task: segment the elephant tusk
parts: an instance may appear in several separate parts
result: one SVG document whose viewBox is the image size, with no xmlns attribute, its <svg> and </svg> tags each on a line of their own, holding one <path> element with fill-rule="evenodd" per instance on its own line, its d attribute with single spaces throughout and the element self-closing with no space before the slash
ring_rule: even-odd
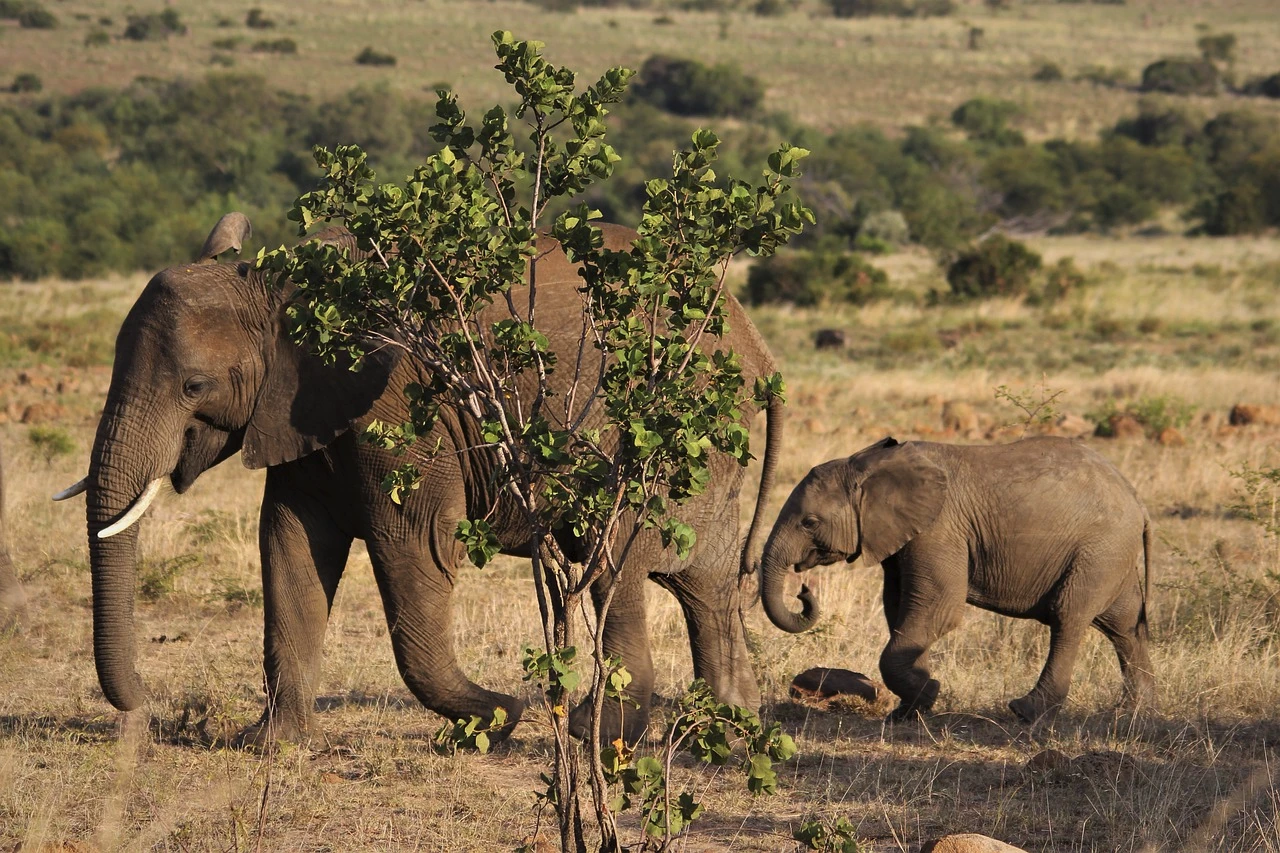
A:
<svg viewBox="0 0 1280 853">
<path fill-rule="evenodd" d="M 114 523 L 98 532 L 98 538 L 105 539 L 115 535 L 126 529 L 136 522 L 145 512 L 158 493 L 163 483 L 163 478 L 157 478 L 149 483 L 144 491 L 123 516 Z"/>
<path fill-rule="evenodd" d="M 83 493 L 87 490 L 87 476 L 74 484 L 56 493 L 52 496 L 52 500 L 56 502 L 65 500 Z"/>
</svg>

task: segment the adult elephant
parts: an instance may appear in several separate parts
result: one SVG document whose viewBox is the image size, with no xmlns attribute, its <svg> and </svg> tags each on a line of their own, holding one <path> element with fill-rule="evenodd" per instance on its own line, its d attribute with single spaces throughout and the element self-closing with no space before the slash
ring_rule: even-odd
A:
<svg viewBox="0 0 1280 853">
<path fill-rule="evenodd" d="M 12 564 L 7 546 L 7 531 L 4 512 L 3 464 L 0 460 L 0 630 L 8 629 L 14 623 L 18 611 L 25 602 L 25 597 Z"/>
<path fill-rule="evenodd" d="M 466 557 L 454 534 L 458 520 L 488 515 L 506 554 L 527 554 L 529 534 L 511 513 L 495 512 L 491 462 L 473 419 L 447 408 L 421 446 L 442 448 L 428 466 L 426 482 L 396 505 L 380 489 L 385 475 L 404 461 L 358 440 L 358 433 L 373 418 L 394 424 L 408 419 L 402 389 L 408 382 L 429 383 L 420 364 L 383 353 L 368 359 L 361 373 L 325 364 L 291 342 L 284 331 L 288 297 L 249 264 L 212 261 L 248 233 L 248 220 L 230 213 L 214 228 L 197 264 L 168 268 L 150 280 L 119 332 L 112 380 L 85 482 L 93 584 L 95 657 L 100 683 L 109 701 L 122 711 L 139 707 L 146 694 L 135 667 L 133 619 L 137 528 L 133 526 L 165 479 L 183 494 L 203 471 L 240 451 L 246 467 L 268 469 L 259 525 L 264 590 L 267 711 L 240 737 L 245 744 L 304 737 L 310 728 L 328 614 L 354 538 L 365 540 L 380 591 L 398 668 L 407 686 L 425 706 L 449 718 L 488 717 L 501 706 L 514 724 L 523 708 L 518 699 L 478 687 L 459 669 L 451 641 L 450 598 L 456 572 Z M 605 650 L 620 656 L 634 677 L 629 692 L 641 708 L 606 720 L 606 731 L 636 739 L 646 726 L 654 674 L 645 617 L 643 576 L 647 574 L 676 594 L 687 620 L 696 676 L 706 679 L 720 700 L 753 707 L 760 702 L 739 614 L 738 494 L 744 473 L 727 457 L 715 460 L 712 486 L 680 514 L 698 530 L 697 548 L 683 563 L 650 536 L 635 547 L 609 612 Z M 561 326 L 546 330 L 554 348 L 576 353 L 582 319 L 579 276 L 557 245 L 550 243 L 536 261 L 540 315 Z M 731 333 L 723 343 L 740 353 L 747 380 L 774 371 L 773 358 L 739 304 L 729 297 Z M 779 444 L 780 413 L 771 405 L 761 491 L 743 559 L 754 552 L 761 508 L 767 498 Z M 636 234 L 620 226 L 604 227 L 606 246 L 625 249 Z M 355 248 L 350 234 L 332 228 L 316 237 Z"/>
</svg>

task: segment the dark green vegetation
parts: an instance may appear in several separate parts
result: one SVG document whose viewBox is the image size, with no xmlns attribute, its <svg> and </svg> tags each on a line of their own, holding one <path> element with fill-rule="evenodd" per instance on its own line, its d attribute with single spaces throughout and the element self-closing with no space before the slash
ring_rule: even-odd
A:
<svg viewBox="0 0 1280 853">
<path fill-rule="evenodd" d="M 212 221 L 231 208 L 249 212 L 262 244 L 277 245 L 290 235 L 282 215 L 296 195 L 312 186 L 311 145 L 358 142 L 383 177 L 401 177 L 435 147 L 427 135 L 431 106 L 377 84 L 360 86 L 326 101 L 280 92 L 255 75 L 213 74 L 195 82 L 140 79 L 121 90 L 95 89 L 0 107 L 0 185 L 7 227 L 0 234 L 0 278 L 82 277 L 112 270 L 153 269 L 188 259 Z M 1015 128 L 1017 106 L 982 97 L 959 104 L 953 116 L 957 132 L 938 127 L 908 127 L 899 139 L 861 124 L 827 135 L 774 115 L 739 123 L 725 134 L 724 156 L 731 171 L 754 170 L 780 138 L 790 138 L 815 152 L 797 190 L 818 214 L 816 234 L 827 245 L 875 251 L 883 242 L 868 225 L 893 214 L 906 228 L 901 238 L 944 252 L 959 250 L 981 232 L 1002 224 L 1068 233 L 1112 229 L 1146 222 L 1167 206 L 1189 213 L 1192 226 L 1212 235 L 1250 233 L 1280 223 L 1280 135 L 1276 118 L 1244 110 L 1225 112 L 1205 121 L 1166 106 L 1148 106 L 1091 141 L 1027 142 Z M 610 219 L 635 222 L 644 193 L 642 177 L 670 169 L 670 154 L 704 119 L 674 112 L 718 113 L 752 104 L 752 80 L 731 69 L 654 56 L 645 66 L 638 98 L 616 111 L 616 145 L 623 159 L 615 179 L 593 191 L 591 200 Z M 674 79 L 705 81 L 685 92 L 691 100 L 671 103 Z"/>
</svg>

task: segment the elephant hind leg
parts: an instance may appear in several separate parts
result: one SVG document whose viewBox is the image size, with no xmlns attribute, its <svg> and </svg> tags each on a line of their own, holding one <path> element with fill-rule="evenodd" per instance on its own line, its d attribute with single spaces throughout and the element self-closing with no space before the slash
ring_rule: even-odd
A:
<svg viewBox="0 0 1280 853">
<path fill-rule="evenodd" d="M 1065 701 L 1069 692 L 1072 674 L 1082 640 L 1087 626 L 1076 621 L 1058 620 L 1050 623 L 1050 648 L 1045 666 L 1035 686 L 1028 694 L 1009 703 L 1010 709 L 1023 721 L 1029 723 L 1034 722 L 1044 715 L 1055 713 Z"/>
<path fill-rule="evenodd" d="M 1111 642 L 1116 652 L 1124 684 L 1121 704 L 1125 707 L 1136 707 L 1154 702 L 1155 694 L 1154 672 L 1149 655 L 1149 633 L 1143 601 L 1135 576 L 1131 589 L 1127 589 L 1110 607 L 1092 622 Z"/>
</svg>

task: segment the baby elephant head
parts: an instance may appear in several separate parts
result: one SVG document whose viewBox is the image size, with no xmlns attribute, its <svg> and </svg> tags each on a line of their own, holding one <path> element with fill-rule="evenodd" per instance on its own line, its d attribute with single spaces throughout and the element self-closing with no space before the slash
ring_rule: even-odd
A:
<svg viewBox="0 0 1280 853">
<path fill-rule="evenodd" d="M 933 524 L 942 508 L 947 486 L 947 473 L 910 443 L 902 444 L 891 438 L 886 438 L 848 458 L 830 461 L 812 469 L 790 494 L 770 534 L 761 563 L 761 598 L 767 615 L 778 628 L 794 633 L 810 629 L 818 618 L 818 607 L 806 585 L 798 595 L 804 610 L 798 614 L 787 609 L 783 594 L 785 578 L 790 571 L 801 571 L 843 560 L 850 563 L 860 555 L 871 566 L 899 551 L 912 538 Z"/>
</svg>

